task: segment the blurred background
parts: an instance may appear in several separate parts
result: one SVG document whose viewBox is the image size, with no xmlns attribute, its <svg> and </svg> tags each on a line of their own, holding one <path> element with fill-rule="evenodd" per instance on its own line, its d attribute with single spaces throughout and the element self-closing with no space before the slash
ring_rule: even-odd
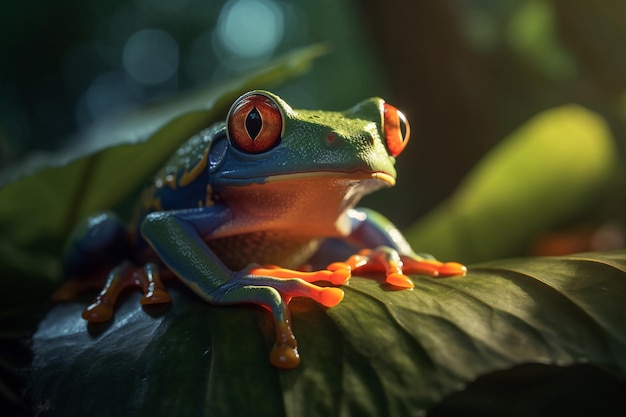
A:
<svg viewBox="0 0 626 417">
<path fill-rule="evenodd" d="M 274 90 L 296 108 L 346 109 L 366 97 L 381 96 L 404 112 L 411 122 L 412 138 L 408 150 L 399 159 L 399 186 L 367 200 L 404 227 L 451 194 L 465 175 L 489 149 L 525 121 L 542 110 L 565 103 L 579 103 L 602 114 L 609 123 L 622 155 L 625 149 L 626 83 L 626 3 L 619 0 L 562 0 L 440 0 L 432 3 L 406 0 L 320 0 L 187 0 L 29 1 L 4 0 L 0 22 L 0 168 L 9 166 L 33 151 L 61 149 L 75 133 L 102 119 L 147 103 L 162 100 L 201 85 L 220 82 L 294 48 L 318 42 L 328 42 L 333 52 L 317 61 L 311 72 Z"/>
</svg>

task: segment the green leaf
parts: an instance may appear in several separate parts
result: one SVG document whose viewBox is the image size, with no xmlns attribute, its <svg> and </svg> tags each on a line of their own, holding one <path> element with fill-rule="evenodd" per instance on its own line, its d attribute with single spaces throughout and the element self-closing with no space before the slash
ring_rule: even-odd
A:
<svg viewBox="0 0 626 417">
<path fill-rule="evenodd" d="M 493 149 L 466 178 L 455 193 L 447 200 L 409 228 L 405 235 L 414 248 L 434 254 L 437 258 L 471 263 L 520 255 L 540 233 L 559 225 L 586 209 L 605 193 L 616 176 L 618 163 L 616 147 L 610 131 L 602 117 L 579 106 L 567 105 L 543 112 L 532 118 Z"/>
<path fill-rule="evenodd" d="M 626 251 L 605 254 L 593 253 L 564 257 L 519 259 L 486 263 L 472 267 L 466 277 L 435 279 L 415 277 L 414 291 L 389 291 L 376 280 L 354 277 L 345 288 L 346 296 L 338 306 L 326 310 L 307 300 L 292 301 L 293 327 L 300 346 L 302 365 L 293 371 L 277 371 L 269 365 L 268 356 L 273 335 L 272 320 L 263 309 L 245 306 L 219 307 L 207 305 L 179 286 L 170 287 L 174 299 L 171 308 L 160 311 L 141 310 L 138 293 L 133 293 L 118 309 L 113 323 L 88 328 L 79 316 L 86 303 L 72 303 L 56 306 L 42 322 L 33 342 L 35 356 L 29 386 L 35 404 L 48 404 L 53 408 L 49 415 L 81 415 L 85 409 L 96 415 L 291 416 L 395 416 L 418 415 L 480 376 L 526 363 L 566 365 L 587 362 L 610 367 L 626 377 L 626 308 L 622 302 L 626 291 Z"/>
<path fill-rule="evenodd" d="M 88 215 L 113 206 L 144 183 L 147 177 L 155 172 L 184 141 L 202 129 L 223 118 L 230 104 L 242 93 L 250 89 L 275 84 L 306 70 L 313 59 L 326 51 L 321 44 L 295 51 L 257 70 L 215 87 L 203 88 L 172 101 L 155 106 L 128 117 L 106 121 L 85 134 L 79 146 L 65 153 L 49 155 L 38 155 L 4 175 L 0 180 L 0 231 L 18 247 L 30 247 L 47 241 L 52 248 L 58 248 L 76 222 Z"/>
</svg>

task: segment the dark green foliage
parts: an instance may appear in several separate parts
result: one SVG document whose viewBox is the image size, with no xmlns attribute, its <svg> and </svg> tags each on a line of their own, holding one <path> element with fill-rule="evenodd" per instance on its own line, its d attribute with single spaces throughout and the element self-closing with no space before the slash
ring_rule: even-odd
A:
<svg viewBox="0 0 626 417">
<path fill-rule="evenodd" d="M 346 287 L 346 297 L 339 305 L 326 311 L 308 300 L 293 300 L 294 330 L 301 346 L 302 365 L 293 371 L 277 371 L 268 362 L 273 330 L 269 314 L 255 307 L 213 307 L 202 302 L 189 291 L 175 285 L 172 308 L 159 311 L 141 309 L 138 292 L 131 295 L 120 306 L 112 323 L 100 326 L 87 326 L 80 316 L 84 301 L 56 306 L 42 322 L 34 338 L 34 360 L 30 386 L 35 403 L 52 405 L 53 411 L 46 415 L 79 415 L 89 409 L 92 416 L 127 414 L 153 416 L 183 415 L 190 416 L 280 415 L 301 416 L 340 415 L 348 416 L 415 415 L 436 405 L 442 398 L 483 375 L 529 363 L 565 366 L 588 362 L 613 369 L 622 379 L 626 373 L 626 311 L 622 301 L 626 290 L 626 252 L 550 258 L 531 258 L 487 263 L 473 267 L 465 278 L 436 279 L 415 277 L 414 291 L 389 291 L 376 280 L 354 277 Z M 587 384 L 572 385 L 572 395 L 588 389 Z M 534 373 L 539 383 L 555 373 Z M 619 376 L 605 382 L 619 387 Z"/>
</svg>

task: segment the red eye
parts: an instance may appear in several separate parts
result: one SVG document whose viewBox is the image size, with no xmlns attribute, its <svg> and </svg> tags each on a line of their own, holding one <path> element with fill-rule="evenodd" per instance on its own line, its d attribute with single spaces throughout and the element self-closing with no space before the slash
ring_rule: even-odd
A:
<svg viewBox="0 0 626 417">
<path fill-rule="evenodd" d="M 393 157 L 397 157 L 404 149 L 409 140 L 410 132 L 410 126 L 404 115 L 394 107 L 386 103 L 384 105 L 384 122 L 383 129 L 388 150 Z"/>
<path fill-rule="evenodd" d="M 270 98 L 260 94 L 254 94 L 240 98 L 234 105 L 229 112 L 228 121 L 228 134 L 231 141 L 239 150 L 253 154 L 265 152 L 275 146 L 279 143 L 282 130 L 282 115 L 276 104 Z"/>
</svg>

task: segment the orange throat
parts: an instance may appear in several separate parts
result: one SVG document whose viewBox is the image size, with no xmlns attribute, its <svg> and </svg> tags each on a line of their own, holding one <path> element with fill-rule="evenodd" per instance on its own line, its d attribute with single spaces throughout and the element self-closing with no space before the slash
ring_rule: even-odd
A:
<svg viewBox="0 0 626 417">
<path fill-rule="evenodd" d="M 226 202 L 234 215 L 233 220 L 216 231 L 215 237 L 231 236 L 235 234 L 270 230 L 295 232 L 300 236 L 320 237 L 343 236 L 348 233 L 345 215 L 346 210 L 354 207 L 363 196 L 381 188 L 391 186 L 395 182 L 393 177 L 385 173 L 357 171 L 349 173 L 338 172 L 302 173 L 270 177 L 264 184 L 231 185 L 220 187 L 219 194 L 222 200 Z"/>
</svg>

